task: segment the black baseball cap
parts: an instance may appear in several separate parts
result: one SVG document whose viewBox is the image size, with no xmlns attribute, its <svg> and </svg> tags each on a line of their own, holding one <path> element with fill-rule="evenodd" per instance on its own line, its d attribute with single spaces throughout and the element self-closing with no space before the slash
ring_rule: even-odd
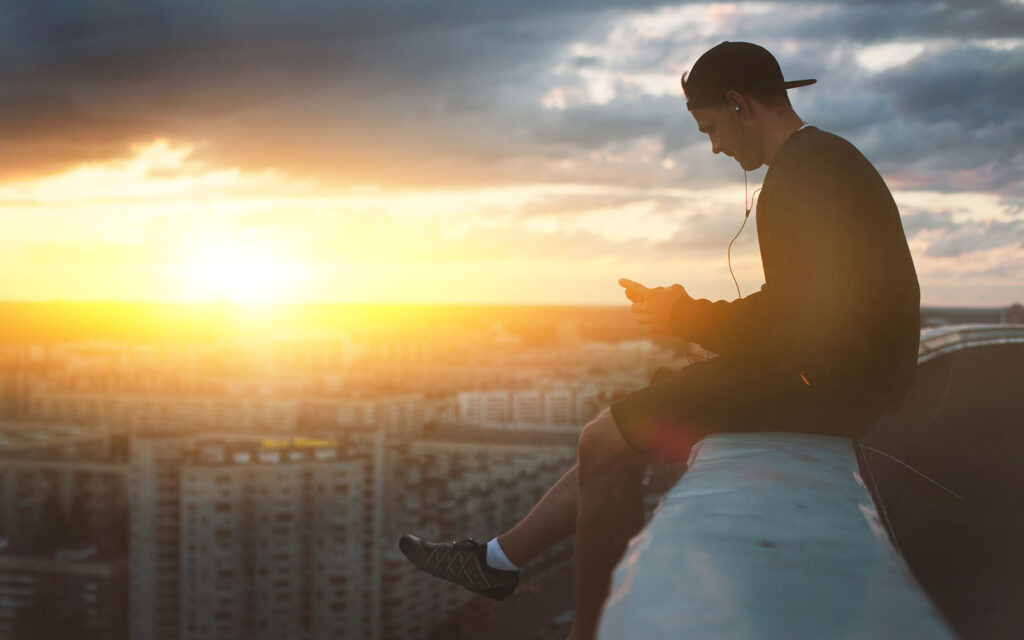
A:
<svg viewBox="0 0 1024 640">
<path fill-rule="evenodd" d="M 687 109 L 692 110 L 724 103 L 726 92 L 732 90 L 741 92 L 755 90 L 788 89 L 814 84 L 816 79 L 785 81 L 778 63 L 768 50 L 754 43 L 725 41 L 704 53 L 682 79 L 682 87 L 687 99 Z"/>
</svg>

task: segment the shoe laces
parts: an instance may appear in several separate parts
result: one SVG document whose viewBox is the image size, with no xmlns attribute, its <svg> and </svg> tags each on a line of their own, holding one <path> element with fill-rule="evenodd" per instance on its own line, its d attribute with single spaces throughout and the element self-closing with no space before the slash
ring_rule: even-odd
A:
<svg viewBox="0 0 1024 640">
<path fill-rule="evenodd" d="M 473 539 L 466 539 L 459 541 L 453 541 L 453 548 L 460 550 L 474 550 L 479 543 Z"/>
</svg>

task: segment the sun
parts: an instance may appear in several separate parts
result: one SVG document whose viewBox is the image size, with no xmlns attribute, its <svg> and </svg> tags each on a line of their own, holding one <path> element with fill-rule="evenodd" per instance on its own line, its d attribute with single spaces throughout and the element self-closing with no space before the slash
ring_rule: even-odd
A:
<svg viewBox="0 0 1024 640">
<path fill-rule="evenodd" d="M 229 301 L 244 304 L 269 304 L 285 302 L 292 298 L 298 276 L 299 269 L 295 263 L 265 248 L 235 243 L 227 241 L 205 243 L 200 249 L 195 258 L 185 269 L 190 281 L 191 298 L 208 301 Z"/>
</svg>

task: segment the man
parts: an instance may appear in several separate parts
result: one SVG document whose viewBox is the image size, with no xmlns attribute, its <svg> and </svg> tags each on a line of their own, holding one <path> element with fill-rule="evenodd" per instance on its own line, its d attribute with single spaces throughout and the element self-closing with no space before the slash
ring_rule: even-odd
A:
<svg viewBox="0 0 1024 640">
<path fill-rule="evenodd" d="M 713 432 L 794 431 L 853 437 L 868 430 L 879 416 L 895 410 L 905 394 L 916 365 L 919 331 L 919 292 L 917 278 L 896 205 L 878 172 L 848 141 L 804 124 L 790 104 L 785 90 L 810 84 L 815 80 L 785 82 L 778 64 L 768 51 L 750 43 L 724 42 L 705 53 L 682 80 L 688 108 L 701 131 L 709 136 L 713 153 L 725 152 L 747 170 L 769 165 L 755 214 L 766 282 L 760 291 L 732 302 L 695 300 L 679 285 L 652 289 L 621 279 L 637 320 L 658 334 L 671 334 L 699 344 L 719 356 L 660 377 L 606 410 L 584 428 L 579 442 L 577 462 L 519 524 L 486 544 L 469 541 L 435 544 L 407 535 L 399 542 L 403 552 L 419 568 L 499 600 L 513 592 L 519 568 L 555 542 L 576 533 L 576 608 L 572 639 L 593 638 L 614 567 L 630 539 L 643 525 L 641 478 L 646 464 L 653 458 L 681 459 L 698 439 Z"/>
</svg>

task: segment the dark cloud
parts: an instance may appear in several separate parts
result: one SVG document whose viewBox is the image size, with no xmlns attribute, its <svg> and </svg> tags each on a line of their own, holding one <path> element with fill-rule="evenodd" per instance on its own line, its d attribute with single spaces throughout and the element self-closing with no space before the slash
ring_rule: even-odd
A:
<svg viewBox="0 0 1024 640">
<path fill-rule="evenodd" d="M 1018 4 L 1001 0 L 975 0 L 968 2 L 948 2 L 913 0 L 882 0 L 853 3 L 804 3 L 825 9 L 820 11 L 805 11 L 797 21 L 786 15 L 777 15 L 752 22 L 755 28 L 773 27 L 768 33 L 804 40 L 820 40 L 834 44 L 843 40 L 872 43 L 923 38 L 954 38 L 964 40 L 978 38 L 1018 38 L 1024 30 L 1024 9 Z"/>
<path fill-rule="evenodd" d="M 626 56 L 616 49 L 569 52 L 572 42 L 604 43 L 630 12 L 664 2 L 444 2 L 282 2 L 263 0 L 232 3 L 151 1 L 143 3 L 77 2 L 25 2 L 6 3 L 0 15 L 0 61 L 7 74 L 0 92 L 0 137 L 12 142 L 0 171 L 31 167 L 46 171 L 63 163 L 127 153 L 127 143 L 159 135 L 182 141 L 208 141 L 199 152 L 210 163 L 252 168 L 274 167 L 330 182 L 417 185 L 561 182 L 650 186 L 710 185 L 736 181 L 737 169 L 730 160 L 712 159 L 672 87 L 655 97 L 613 77 L 615 97 L 604 104 L 568 103 L 564 109 L 543 109 L 540 98 L 557 85 L 580 89 L 581 73 L 609 70 L 625 75 L 684 68 L 703 50 L 723 38 L 761 41 L 777 52 L 788 75 L 819 77 L 819 86 L 793 93 L 797 105 L 810 121 L 850 138 L 900 186 L 953 190 L 990 190 L 1024 203 L 1019 140 L 1024 136 L 1024 115 L 1018 114 L 1024 78 L 1020 49 L 996 50 L 971 43 L 977 38 L 1015 38 L 1024 32 L 1024 7 L 1010 3 L 876 2 L 849 4 L 788 3 L 768 11 L 723 18 L 712 33 L 684 26 L 663 37 L 635 41 Z M 860 45 L 892 41 L 925 41 L 926 51 L 906 64 L 875 75 L 858 66 L 855 55 Z M 627 152 L 644 139 L 658 142 L 661 156 L 640 162 Z M 627 158 L 617 166 L 593 161 L 595 150 Z"/>
<path fill-rule="evenodd" d="M 891 100 L 894 107 L 903 116 L 924 122 L 963 121 L 965 115 L 969 115 L 972 129 L 994 123 L 1006 122 L 1019 109 L 1024 88 L 1024 60 L 1017 50 L 994 50 L 967 44 L 937 53 L 921 56 L 911 62 L 881 74 L 869 85 Z"/>
<path fill-rule="evenodd" d="M 1024 113 L 1016 106 L 1024 102 L 1024 65 L 1020 47 L 1001 50 L 970 44 L 926 45 L 923 52 L 905 64 L 874 74 L 857 66 L 851 51 L 849 59 L 839 61 L 818 86 L 798 95 L 798 107 L 806 119 L 851 139 L 895 186 L 942 191 L 988 191 L 1019 199 L 1024 195 L 1024 157 L 1019 141 L 1024 138 Z M 829 45 L 807 44 L 808 51 L 825 59 Z"/>
<path fill-rule="evenodd" d="M 0 174 L 29 174 L 44 171 L 55 171 L 77 161 L 109 158 L 126 155 L 131 141 L 158 135 L 158 130 L 142 118 L 132 117 L 119 118 L 95 115 L 82 108 L 69 94 L 39 91 L 0 95 L 0 137 L 6 152 L 0 155 Z"/>
<path fill-rule="evenodd" d="M 941 229 L 950 230 L 956 227 L 951 212 L 937 212 L 923 211 L 916 213 L 902 216 L 902 222 L 905 233 L 908 238 L 912 238 L 922 232 L 927 231 L 933 231 Z"/>
<path fill-rule="evenodd" d="M 981 222 L 977 221 L 969 221 L 961 223 L 952 228 L 940 238 L 930 243 L 925 255 L 932 257 L 945 258 L 955 257 L 969 253 L 1002 247 L 1013 246 L 1024 249 L 1024 220 L 1002 221 L 989 220 Z"/>
<path fill-rule="evenodd" d="M 952 211 L 921 211 L 903 216 L 903 226 L 908 237 L 913 238 L 922 234 L 928 234 L 929 243 L 923 255 L 938 258 L 950 258 L 969 253 L 1004 247 L 1017 246 L 1024 249 L 1024 218 L 1005 220 L 990 219 L 986 220 L 966 219 L 958 221 Z"/>
<path fill-rule="evenodd" d="M 537 144 L 554 147 L 562 146 L 574 149 L 591 150 L 650 136 L 661 137 L 679 111 L 680 103 L 678 99 L 660 98 L 648 96 L 637 100 L 615 101 L 601 105 L 593 104 L 565 110 L 551 110 L 539 115 L 529 132 Z M 695 131 L 684 138 L 688 141 L 695 141 L 700 136 Z M 686 130 L 695 129 L 687 126 Z"/>
<path fill-rule="evenodd" d="M 1024 102 L 1024 58 L 1018 49 L 1000 51 L 965 45 L 932 55 L 923 55 L 906 65 L 880 74 L 871 84 L 890 105 L 891 123 L 898 123 L 902 131 L 893 131 L 879 147 L 880 155 L 934 177 L 931 186 L 947 190 L 1003 190 L 1017 186 L 1024 175 L 1021 170 L 1024 154 L 1019 143 L 1024 137 L 1024 115 L 1019 108 Z"/>
</svg>

